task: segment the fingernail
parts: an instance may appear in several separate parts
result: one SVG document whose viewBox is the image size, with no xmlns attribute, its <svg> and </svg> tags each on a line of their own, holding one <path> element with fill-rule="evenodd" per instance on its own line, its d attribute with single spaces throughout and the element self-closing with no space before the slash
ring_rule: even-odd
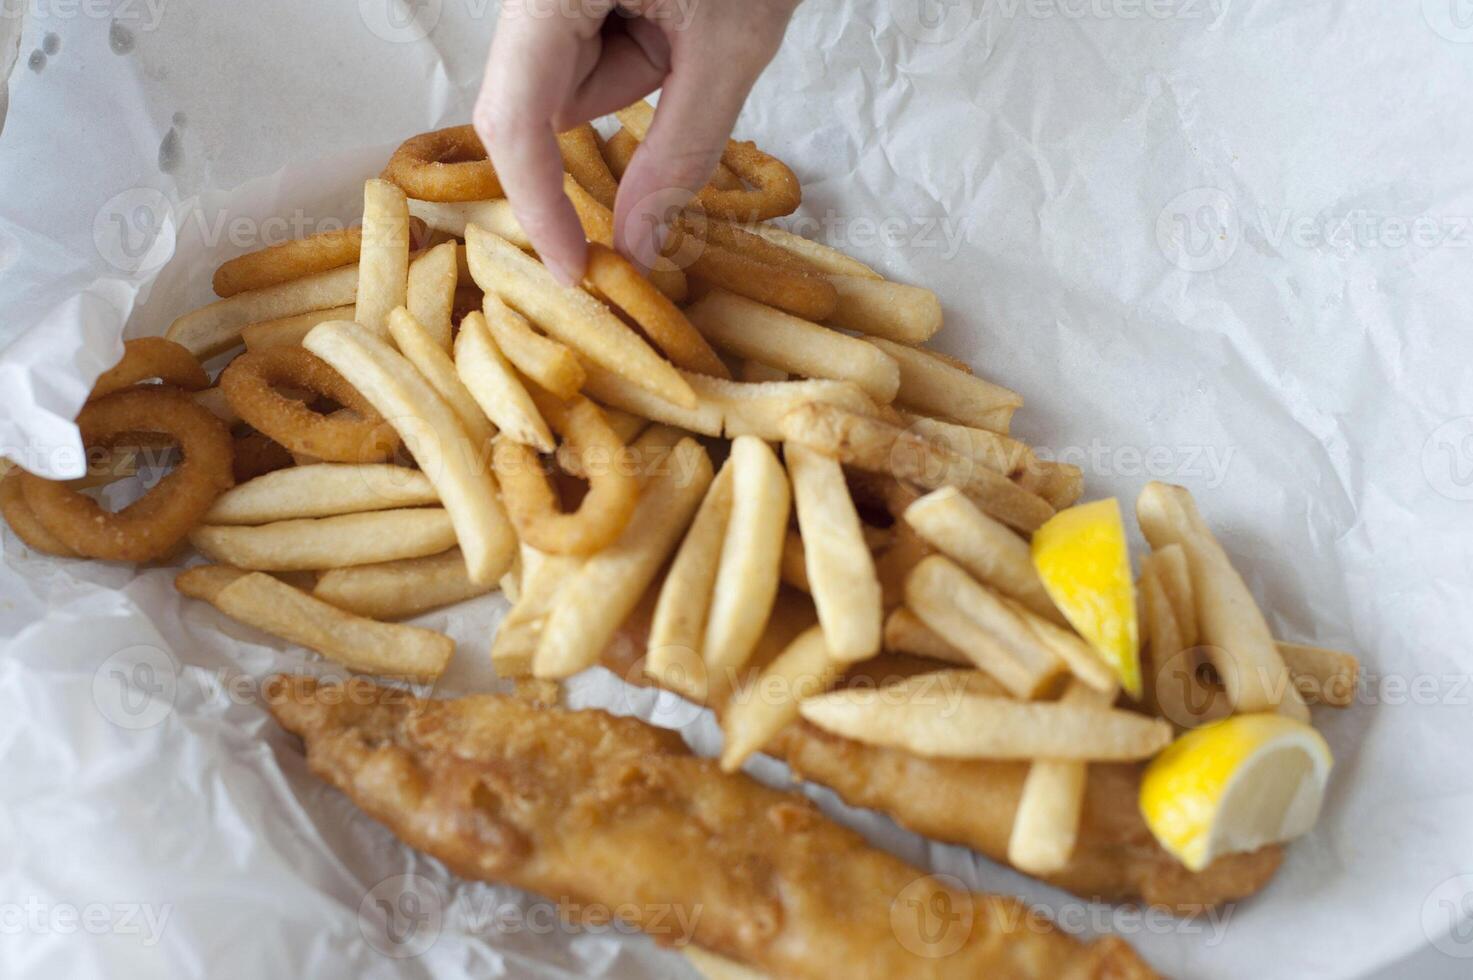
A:
<svg viewBox="0 0 1473 980">
<path fill-rule="evenodd" d="M 565 287 L 576 286 L 581 279 L 581 273 L 576 272 L 562 262 L 549 260 L 545 263 L 557 282 Z"/>
</svg>

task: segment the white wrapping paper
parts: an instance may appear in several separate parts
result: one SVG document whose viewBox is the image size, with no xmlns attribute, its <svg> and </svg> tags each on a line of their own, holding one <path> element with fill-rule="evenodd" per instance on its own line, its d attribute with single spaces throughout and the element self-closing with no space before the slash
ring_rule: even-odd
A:
<svg viewBox="0 0 1473 980">
<path fill-rule="evenodd" d="M 791 163 L 806 187 L 796 230 L 828 239 L 896 278 L 935 287 L 948 311 L 940 346 L 1026 395 L 1019 434 L 1086 468 L 1091 494 L 1132 496 L 1151 477 L 1190 485 L 1283 637 L 1346 647 L 1362 655 L 1367 681 L 1353 710 L 1316 713 L 1338 759 L 1324 818 L 1261 895 L 1213 918 L 1184 922 L 1083 904 L 957 848 L 930 844 L 813 789 L 824 808 L 910 861 L 1037 902 L 1073 931 L 1122 933 L 1161 971 L 1178 976 L 1348 977 L 1371 975 L 1415 954 L 1417 975 L 1461 976 L 1473 955 L 1473 774 L 1468 641 L 1473 629 L 1473 310 L 1473 192 L 1466 94 L 1473 79 L 1473 30 L 1459 2 L 1228 3 L 1224 0 L 917 0 L 840 4 L 810 0 L 748 106 L 740 128 Z M 463 883 L 404 846 L 307 773 L 301 755 L 255 703 L 255 683 L 272 671 L 325 667 L 174 593 L 169 569 L 135 570 L 35 556 L 6 531 L 0 575 L 0 829 L 9 843 L 0 870 L 0 974 L 9 977 L 140 975 L 682 976 L 687 967 L 643 938 L 560 928 L 541 902 L 511 890 Z M 149 335 L 209 296 L 209 272 L 224 257 L 355 218 L 359 186 L 402 135 L 467 118 L 496 9 L 482 0 L 206 3 L 195 0 L 13 0 L 0 6 L 0 69 L 16 49 L 0 151 L 0 453 L 58 477 L 82 466 L 71 420 L 93 377 L 118 355 L 120 335 Z M 574 683 L 573 698 L 683 727 L 698 748 L 715 744 L 710 720 L 668 696 L 633 691 L 598 670 Z M 493 597 L 421 618 L 462 643 L 445 692 L 485 688 L 488 634 L 504 606 Z"/>
</svg>

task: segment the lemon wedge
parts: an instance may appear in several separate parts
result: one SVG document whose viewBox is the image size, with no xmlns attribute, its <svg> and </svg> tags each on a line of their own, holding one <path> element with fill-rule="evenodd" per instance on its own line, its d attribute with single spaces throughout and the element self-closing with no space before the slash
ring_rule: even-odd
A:
<svg viewBox="0 0 1473 980">
<path fill-rule="evenodd" d="M 1136 700 L 1142 693 L 1136 600 L 1125 529 L 1118 500 L 1111 498 L 1073 507 L 1057 513 L 1033 534 L 1032 559 L 1048 595 L 1065 618 L 1114 670 L 1123 688 Z"/>
<path fill-rule="evenodd" d="M 1184 734 L 1153 760 L 1144 773 L 1140 791 L 1140 807 L 1147 824 L 1162 845 L 1192 871 L 1201 871 L 1220 855 L 1254 850 L 1264 845 L 1286 841 L 1306 833 L 1317 820 L 1333 761 L 1327 742 L 1311 726 L 1275 713 L 1235 715 Z"/>
</svg>

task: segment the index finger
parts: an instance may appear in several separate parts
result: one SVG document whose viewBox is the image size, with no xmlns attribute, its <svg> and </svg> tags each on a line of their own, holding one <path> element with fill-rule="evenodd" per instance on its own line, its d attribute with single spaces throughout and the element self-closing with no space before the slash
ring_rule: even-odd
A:
<svg viewBox="0 0 1473 980">
<path fill-rule="evenodd" d="M 552 123 L 576 87 L 581 19 L 537 16 L 518 3 L 509 3 L 503 8 L 472 122 L 486 147 L 518 220 L 546 265 L 560 281 L 570 284 L 580 281 L 586 262 L 586 241 L 578 216 L 563 192 L 563 165 Z"/>
</svg>

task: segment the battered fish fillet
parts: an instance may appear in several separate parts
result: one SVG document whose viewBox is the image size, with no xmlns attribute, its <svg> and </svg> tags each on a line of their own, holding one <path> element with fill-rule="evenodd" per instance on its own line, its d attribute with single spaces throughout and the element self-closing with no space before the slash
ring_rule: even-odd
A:
<svg viewBox="0 0 1473 980">
<path fill-rule="evenodd" d="M 788 764 L 796 777 L 833 789 L 846 804 L 882 811 L 904 827 L 932 839 L 964 845 L 1000 863 L 1006 863 L 1009 839 L 1028 768 L 1028 763 L 926 758 L 897 749 L 865 744 L 828 733 L 800 720 L 786 728 L 763 752 Z M 1202 872 L 1193 873 L 1160 846 L 1140 815 L 1138 797 L 1143 764 L 1090 764 L 1079 838 L 1068 867 L 1043 879 L 1085 899 L 1112 902 L 1140 901 L 1185 915 L 1250 896 L 1266 885 L 1281 864 L 1282 850 L 1277 846 L 1221 857 Z M 842 683 L 872 686 L 951 666 L 910 656 L 886 654 L 853 667 Z M 626 681 L 648 684 L 638 664 L 643 632 L 636 626 L 628 643 L 610 649 L 602 663 Z M 765 637 L 754 671 L 807 621 L 780 623 L 774 635 Z"/>
<path fill-rule="evenodd" d="M 1109 937 L 1083 946 L 1011 898 L 952 891 L 826 819 L 803 797 L 773 790 L 691 755 L 677 734 L 598 711 L 568 711 L 499 695 L 428 701 L 360 679 L 329 687 L 307 677 L 275 677 L 266 686 L 270 709 L 282 726 L 304 738 L 310 767 L 410 844 L 433 855 L 464 877 L 509 883 L 571 904 L 616 907 L 660 940 L 672 921 L 688 923 L 686 940 L 775 977 L 867 977 L 1128 978 L 1156 976 L 1123 941 Z"/>
</svg>

